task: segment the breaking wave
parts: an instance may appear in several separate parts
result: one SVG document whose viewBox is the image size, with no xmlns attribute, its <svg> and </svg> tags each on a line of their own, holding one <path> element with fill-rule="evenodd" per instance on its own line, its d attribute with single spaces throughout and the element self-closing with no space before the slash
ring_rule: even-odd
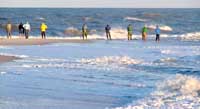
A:
<svg viewBox="0 0 200 109">
<path fill-rule="evenodd" d="M 134 17 L 128 17 L 130 16 L 126 17 L 123 19 L 128 20 L 135 21 L 144 22 L 149 21 L 147 19 L 143 19 Z"/>
<path fill-rule="evenodd" d="M 37 17 L 33 20 L 40 21 L 45 21 L 47 20 L 43 17 Z"/>
<path fill-rule="evenodd" d="M 161 25 L 159 26 L 160 30 L 165 31 L 170 31 L 168 32 L 173 31 L 173 28 L 169 26 L 163 25 Z M 148 25 L 147 27 L 150 29 L 156 29 L 156 25 Z"/>
<path fill-rule="evenodd" d="M 200 32 L 196 32 L 192 33 L 189 33 L 181 35 L 180 36 L 182 40 L 186 40 L 195 41 L 199 41 L 200 39 Z"/>
<path fill-rule="evenodd" d="M 74 36 L 81 35 L 81 31 L 76 28 L 72 27 L 68 27 L 70 28 L 65 29 L 64 34 L 67 35 Z"/>
<path fill-rule="evenodd" d="M 3 75 L 7 73 L 8 72 L 0 72 L 0 75 Z"/>
<path fill-rule="evenodd" d="M 80 62 L 82 63 L 94 65 L 94 64 L 101 65 L 109 65 L 114 64 L 123 65 L 138 64 L 141 62 L 141 61 L 131 58 L 127 56 L 105 56 L 103 57 L 91 59 L 81 59 Z"/>
<path fill-rule="evenodd" d="M 117 109 L 147 109 L 152 108 L 161 109 L 165 109 L 170 108 L 170 109 L 174 108 L 178 109 L 199 108 L 200 106 L 200 80 L 196 78 L 191 76 L 181 75 L 176 75 L 175 77 L 167 80 L 157 85 L 157 91 L 153 92 L 149 97 L 139 101 L 138 103 L 129 104 L 128 106 L 114 108 Z"/>
<path fill-rule="evenodd" d="M 142 61 L 135 59 L 132 58 L 127 56 L 103 56 L 105 57 L 91 58 L 85 58 L 74 60 L 56 59 L 32 59 L 34 63 L 30 63 L 22 64 L 21 67 L 26 68 L 70 68 L 85 69 L 89 69 L 106 70 L 121 69 L 125 69 L 129 68 L 126 66 L 129 65 L 138 64 L 142 62 Z"/>
<path fill-rule="evenodd" d="M 169 50 L 161 50 L 161 53 L 164 54 L 172 54 L 177 53 L 175 51 Z"/>
<path fill-rule="evenodd" d="M 20 58 L 26 58 L 30 56 L 25 55 L 17 55 L 5 53 L 0 53 L 0 55 L 7 56 L 12 56 Z"/>
<path fill-rule="evenodd" d="M 172 62 L 176 62 L 176 59 L 168 57 L 169 58 L 163 58 L 159 60 L 159 62 L 168 63 Z"/>
</svg>

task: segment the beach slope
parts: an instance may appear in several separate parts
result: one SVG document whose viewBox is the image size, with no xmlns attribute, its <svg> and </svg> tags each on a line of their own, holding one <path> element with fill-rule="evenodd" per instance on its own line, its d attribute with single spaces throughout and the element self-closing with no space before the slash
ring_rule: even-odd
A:
<svg viewBox="0 0 200 109">
<path fill-rule="evenodd" d="M 11 61 L 18 59 L 20 59 L 20 58 L 13 56 L 8 56 L 0 55 L 0 64 L 3 63 Z"/>
<path fill-rule="evenodd" d="M 73 39 L 35 39 L 33 38 L 29 39 L 18 38 L 14 39 L 0 39 L 0 45 L 3 46 L 13 46 L 17 45 L 15 46 L 28 45 L 42 45 L 54 43 L 87 43 L 92 42 L 91 40 L 87 40 Z"/>
</svg>

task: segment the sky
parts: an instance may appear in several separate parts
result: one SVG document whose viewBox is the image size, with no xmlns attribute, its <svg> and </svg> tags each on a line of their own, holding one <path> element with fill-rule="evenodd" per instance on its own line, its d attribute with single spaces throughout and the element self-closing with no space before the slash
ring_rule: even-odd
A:
<svg viewBox="0 0 200 109">
<path fill-rule="evenodd" d="M 0 7 L 50 7 L 71 8 L 200 8 L 200 0 L 0 0 Z"/>
</svg>

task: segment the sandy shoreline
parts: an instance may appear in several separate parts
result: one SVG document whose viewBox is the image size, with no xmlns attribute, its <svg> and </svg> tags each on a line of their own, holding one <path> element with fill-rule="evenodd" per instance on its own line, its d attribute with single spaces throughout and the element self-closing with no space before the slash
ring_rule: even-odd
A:
<svg viewBox="0 0 200 109">
<path fill-rule="evenodd" d="M 20 59 L 20 58 L 13 56 L 8 56 L 0 55 L 0 65 L 2 63 L 9 62 L 15 60 Z"/>
<path fill-rule="evenodd" d="M 45 39 L 29 38 L 31 39 L 18 38 L 8 39 L 4 38 L 0 38 L 0 46 L 18 46 L 33 45 L 42 45 L 56 43 L 88 43 L 92 42 L 92 40 L 88 40 L 74 39 Z M 13 61 L 13 60 L 20 59 L 20 58 L 13 56 L 0 55 L 0 64 L 3 63 Z"/>
<path fill-rule="evenodd" d="M 28 39 L 20 38 L 9 39 L 4 38 L 0 39 L 0 45 L 3 46 L 15 46 L 30 45 L 42 45 L 54 43 L 87 43 L 92 42 L 92 40 L 88 40 L 74 39 L 40 39 L 32 38 Z"/>
</svg>

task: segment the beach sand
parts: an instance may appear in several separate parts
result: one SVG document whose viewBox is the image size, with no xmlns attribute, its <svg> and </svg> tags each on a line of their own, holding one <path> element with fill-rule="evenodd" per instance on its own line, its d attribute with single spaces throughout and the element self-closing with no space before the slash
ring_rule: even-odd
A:
<svg viewBox="0 0 200 109">
<path fill-rule="evenodd" d="M 92 42 L 91 40 L 87 40 L 75 39 L 42 39 L 32 38 L 28 39 L 20 38 L 15 38 L 11 39 L 1 38 L 0 41 L 0 46 L 18 46 L 33 45 L 42 45 L 56 43 L 87 43 Z M 13 56 L 8 56 L 0 55 L 0 64 L 6 62 L 12 61 L 17 59 L 21 59 L 20 58 Z"/>
<path fill-rule="evenodd" d="M 0 55 L 0 64 L 3 63 L 11 61 L 18 59 L 20 59 L 20 58 L 13 56 L 8 56 Z"/>
<path fill-rule="evenodd" d="M 42 45 L 54 43 L 87 43 L 92 42 L 92 40 L 88 40 L 74 39 L 39 39 L 33 38 L 27 39 L 21 38 L 7 39 L 4 38 L 0 39 L 0 45 L 3 46 L 15 46 L 30 45 Z"/>
</svg>

